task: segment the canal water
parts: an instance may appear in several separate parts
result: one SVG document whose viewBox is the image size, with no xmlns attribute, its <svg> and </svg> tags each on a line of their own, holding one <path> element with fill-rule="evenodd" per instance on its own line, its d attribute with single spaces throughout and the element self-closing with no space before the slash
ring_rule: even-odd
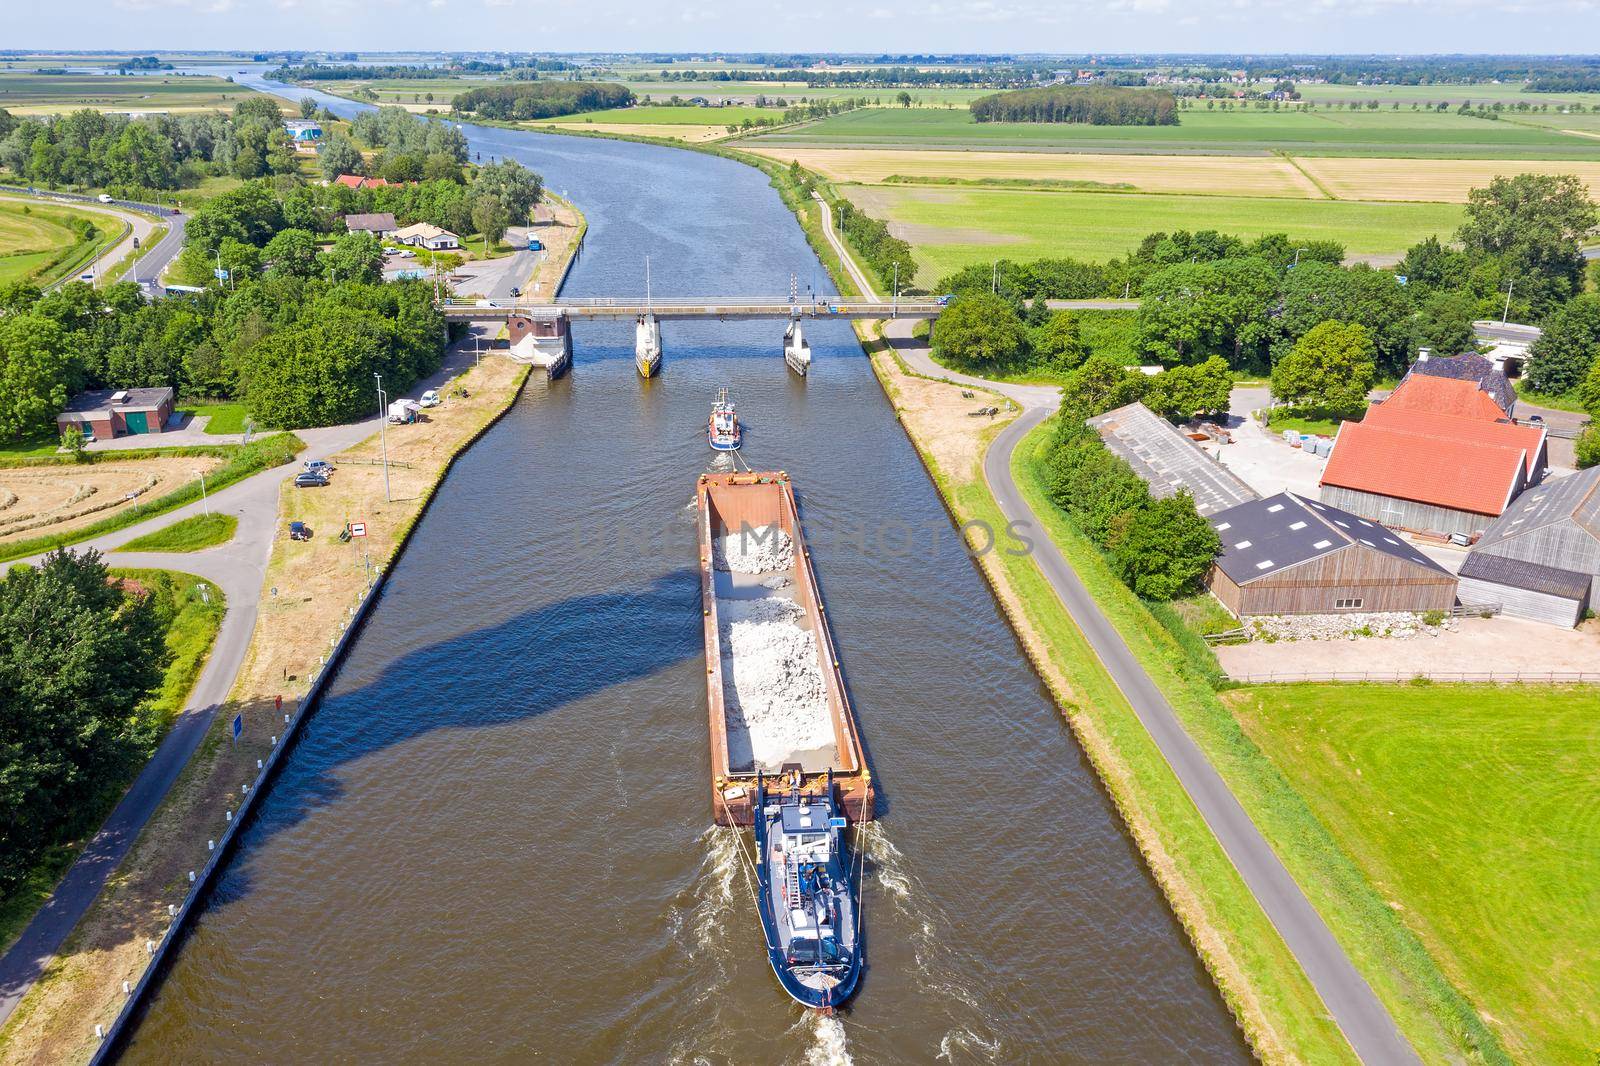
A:
<svg viewBox="0 0 1600 1066">
<path fill-rule="evenodd" d="M 642 384 L 632 367 L 631 324 L 577 326 L 573 372 L 551 384 L 539 379 L 447 478 L 321 709 L 314 716 L 137 1030 L 126 1061 L 417 1062 L 1239 1062 L 1249 1058 L 1234 1025 L 952 530 L 938 497 L 846 325 L 815 326 L 811 377 L 797 381 L 780 358 L 781 323 L 671 324 L 661 378 Z M 691 498 L 695 477 L 709 465 L 703 425 L 717 387 L 727 385 L 747 426 L 746 459 L 791 472 L 883 804 L 866 838 L 867 970 L 857 999 L 834 1020 L 805 1015 L 785 998 L 769 971 L 736 835 L 710 826 L 705 688 Z M 586 210 L 591 230 L 567 293 L 618 297 L 642 293 L 648 253 L 655 296 L 774 295 L 827 279 L 792 218 L 758 171 L 708 155 L 619 142 L 471 129 L 474 151 L 520 159 Z"/>
</svg>

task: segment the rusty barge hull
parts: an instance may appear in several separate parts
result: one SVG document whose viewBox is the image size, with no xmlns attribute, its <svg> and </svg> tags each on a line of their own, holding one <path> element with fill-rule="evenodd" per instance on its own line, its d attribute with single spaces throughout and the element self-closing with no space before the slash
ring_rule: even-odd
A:
<svg viewBox="0 0 1600 1066">
<path fill-rule="evenodd" d="M 727 687 L 733 683 L 724 665 L 714 548 L 718 537 L 744 529 L 777 526 L 794 541 L 793 563 L 786 575 L 792 579 L 793 599 L 804 610 L 804 625 L 814 635 L 834 742 L 832 757 L 811 757 L 800 772 L 802 793 L 822 794 L 831 768 L 838 799 L 845 816 L 855 823 L 873 818 L 873 785 L 854 715 L 849 703 L 810 558 L 801 532 L 793 487 L 783 472 L 702 474 L 696 489 L 711 762 L 711 800 L 715 822 L 722 825 L 751 826 L 757 769 L 753 764 L 730 765 Z"/>
</svg>

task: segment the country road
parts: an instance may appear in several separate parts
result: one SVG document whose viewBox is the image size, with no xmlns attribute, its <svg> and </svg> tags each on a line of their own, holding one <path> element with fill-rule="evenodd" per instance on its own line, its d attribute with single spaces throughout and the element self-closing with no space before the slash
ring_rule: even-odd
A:
<svg viewBox="0 0 1600 1066">
<path fill-rule="evenodd" d="M 1038 538 L 1034 561 L 1157 746 L 1236 869 L 1301 966 L 1358 1057 L 1369 1064 L 1412 1064 L 1420 1061 L 1385 1008 L 1210 761 L 1181 724 L 1171 706 L 1050 538 Z M 884 335 L 914 373 L 993 390 L 1017 402 L 1023 413 L 998 435 L 983 459 L 984 477 L 1006 520 L 1039 523 L 1012 476 L 1011 463 L 1018 443 L 1059 407 L 1058 389 L 998 382 L 948 370 L 934 362 L 925 342 L 911 336 L 916 322 L 902 319 L 884 322 Z M 823 202 L 823 231 L 853 279 L 869 293 L 870 285 L 835 232 L 828 206 Z"/>
<path fill-rule="evenodd" d="M 129 201 L 116 201 L 104 205 L 94 198 L 75 194 L 42 191 L 32 192 L 19 186 L 0 186 L 0 199 L 23 203 L 64 204 L 75 210 L 114 217 L 126 225 L 127 230 L 111 247 L 103 249 L 84 269 L 100 275 L 126 257 L 132 249 L 132 241 L 137 239 L 140 247 L 136 258 L 126 275 L 126 279 L 136 281 L 153 294 L 159 294 L 159 279 L 161 274 L 182 249 L 187 217 L 163 207 Z M 166 228 L 153 244 L 151 238 L 161 226 Z M 57 286 L 75 279 L 75 275 L 57 282 Z"/>
</svg>

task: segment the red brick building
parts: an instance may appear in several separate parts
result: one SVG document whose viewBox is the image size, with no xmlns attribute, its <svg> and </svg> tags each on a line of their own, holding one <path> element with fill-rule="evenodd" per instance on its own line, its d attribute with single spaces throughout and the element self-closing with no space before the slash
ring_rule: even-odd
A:
<svg viewBox="0 0 1600 1066">
<path fill-rule="evenodd" d="M 58 431 L 65 432 L 69 426 L 78 426 L 87 437 L 97 440 L 107 440 L 131 434 L 162 433 L 172 415 L 174 404 L 174 390 L 169 387 L 120 390 L 99 390 L 79 393 L 56 418 Z"/>
</svg>

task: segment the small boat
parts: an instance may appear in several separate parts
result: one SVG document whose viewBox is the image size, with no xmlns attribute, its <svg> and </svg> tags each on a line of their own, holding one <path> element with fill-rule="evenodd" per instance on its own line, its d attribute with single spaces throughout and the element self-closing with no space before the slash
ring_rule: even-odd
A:
<svg viewBox="0 0 1600 1066">
<path fill-rule="evenodd" d="M 711 448 L 718 451 L 734 451 L 740 448 L 742 433 L 734 403 L 728 399 L 728 389 L 724 387 L 719 390 L 718 400 L 712 405 L 708 427 L 708 441 Z"/>
<path fill-rule="evenodd" d="M 831 772 L 823 794 L 801 793 L 797 770 L 790 788 L 772 790 L 765 778 L 757 777 L 754 823 L 758 876 L 758 908 L 773 969 L 782 987 L 800 1004 L 829 1013 L 846 1002 L 856 990 L 862 963 L 859 897 L 842 838 L 847 821 L 836 802 Z"/>
<path fill-rule="evenodd" d="M 809 343 L 803 336 L 801 322 L 797 319 L 792 319 L 784 334 L 784 357 L 789 368 L 802 377 L 806 376 L 811 360 L 811 349 Z"/>
<path fill-rule="evenodd" d="M 661 364 L 662 352 L 659 322 L 654 315 L 649 313 L 638 316 L 636 324 L 636 367 L 641 377 L 648 379 L 656 374 Z"/>
</svg>

